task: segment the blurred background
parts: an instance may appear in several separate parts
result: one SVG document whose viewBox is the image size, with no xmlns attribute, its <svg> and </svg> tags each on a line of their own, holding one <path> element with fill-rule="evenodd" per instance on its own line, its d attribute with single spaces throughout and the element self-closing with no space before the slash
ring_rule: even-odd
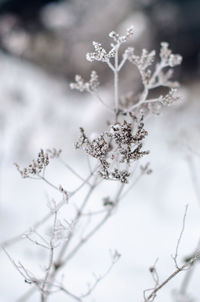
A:
<svg viewBox="0 0 200 302">
<path fill-rule="evenodd" d="M 107 247 L 118 247 L 124 258 L 105 286 L 105 291 L 100 287 L 95 301 L 132 301 L 134 297 L 141 298 L 143 289 L 148 288 L 151 280 L 148 274 L 148 267 L 153 264 L 156 258 L 161 256 L 160 272 L 163 279 L 173 266 L 170 256 L 174 250 L 181 225 L 185 203 L 191 204 L 188 216 L 188 225 L 182 250 L 183 256 L 194 249 L 199 236 L 199 219 L 198 188 L 199 180 L 200 112 L 200 0 L 194 0 L 18 0 L 0 0 L 0 186 L 0 220 L 1 228 L 0 237 L 1 241 L 14 235 L 29 225 L 29 217 L 36 218 L 44 195 L 44 190 L 37 184 L 25 183 L 19 176 L 12 163 L 17 162 L 22 166 L 30 162 L 40 148 L 50 148 L 54 147 L 63 149 L 63 157 L 76 168 L 84 172 L 84 166 L 74 150 L 74 143 L 78 135 L 79 126 L 83 126 L 89 133 L 104 130 L 109 117 L 102 107 L 88 95 L 70 91 L 69 84 L 77 73 L 88 79 L 91 70 L 97 70 L 102 84 L 101 93 L 105 98 L 109 98 L 112 91 L 112 76 L 103 64 L 90 63 L 86 61 L 85 54 L 92 49 L 92 41 L 102 42 L 105 47 L 109 47 L 108 33 L 113 30 L 123 33 L 128 26 L 133 25 L 135 29 L 134 39 L 131 43 L 139 54 L 142 48 L 150 50 L 155 49 L 159 53 L 160 41 L 168 41 L 174 53 L 179 53 L 184 57 L 181 67 L 176 68 L 175 77 L 181 83 L 184 102 L 178 106 L 168 108 L 159 116 L 148 120 L 147 125 L 149 132 L 147 147 L 151 152 L 149 158 L 154 174 L 137 186 L 135 193 L 129 196 L 130 203 L 135 199 L 135 205 L 125 204 L 124 217 L 116 216 L 107 230 L 107 237 L 101 232 L 95 243 L 101 250 L 103 242 Z M 4 256 L 1 265 L 3 273 L 0 273 L 1 285 L 0 302 L 13 302 L 23 289 L 20 278 Z M 121 93 L 131 90 L 137 91 L 142 87 L 138 75 L 127 67 L 122 70 L 121 79 Z M 128 216 L 133 241 L 124 238 L 127 220 Z M 82 276 L 89 269 L 79 262 L 75 271 Z M 49 175 L 55 179 L 61 174 L 65 176 L 57 167 Z M 87 251 L 90 256 L 94 252 L 97 258 L 101 258 L 100 252 L 93 250 L 95 245 Z M 21 291 L 15 294 L 9 289 L 15 282 Z M 200 302 L 197 280 L 192 291 Z M 170 292 L 163 292 L 162 302 L 169 301 Z M 125 293 L 118 288 L 125 282 Z M 147 222 L 141 227 L 141 217 Z M 6 282 L 12 274 L 13 280 Z M 36 191 L 39 197 L 35 200 Z M 135 244 L 135 238 L 140 242 Z M 177 287 L 174 282 L 171 287 Z M 117 290 L 112 291 L 117 284 Z M 120 229 L 117 228 L 120 220 Z M 132 218 L 131 211 L 135 213 Z"/>
</svg>

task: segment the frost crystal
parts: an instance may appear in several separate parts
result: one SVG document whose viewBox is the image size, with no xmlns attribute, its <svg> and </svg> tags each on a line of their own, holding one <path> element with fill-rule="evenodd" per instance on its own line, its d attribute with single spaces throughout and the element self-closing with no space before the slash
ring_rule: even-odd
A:
<svg viewBox="0 0 200 302">
<path fill-rule="evenodd" d="M 127 42 L 128 39 L 133 36 L 134 32 L 134 29 L 132 25 L 131 27 L 127 29 L 126 34 L 126 35 L 121 36 L 117 33 L 114 31 L 113 31 L 109 33 L 109 37 L 113 39 L 116 44 L 121 44 Z"/>
</svg>

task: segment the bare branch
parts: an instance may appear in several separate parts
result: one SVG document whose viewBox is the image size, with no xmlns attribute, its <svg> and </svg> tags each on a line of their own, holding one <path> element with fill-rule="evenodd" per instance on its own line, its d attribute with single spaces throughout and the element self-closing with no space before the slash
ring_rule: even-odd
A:
<svg viewBox="0 0 200 302">
<path fill-rule="evenodd" d="M 185 226 L 186 217 L 188 209 L 188 203 L 185 207 L 185 210 L 183 220 L 182 227 L 177 243 L 175 253 L 174 257 L 173 255 L 172 257 L 174 261 L 177 268 L 179 267 L 177 262 L 178 252 L 182 237 L 184 232 Z"/>
</svg>

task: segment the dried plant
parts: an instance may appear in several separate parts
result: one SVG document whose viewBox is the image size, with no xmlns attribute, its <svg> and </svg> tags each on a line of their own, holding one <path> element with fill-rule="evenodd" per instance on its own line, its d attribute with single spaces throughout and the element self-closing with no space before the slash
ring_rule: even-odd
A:
<svg viewBox="0 0 200 302">
<path fill-rule="evenodd" d="M 132 26 L 121 36 L 113 31 L 108 35 L 112 40 L 111 47 L 107 52 L 99 42 L 93 42 L 94 51 L 86 54 L 86 59 L 91 62 L 98 61 L 107 65 L 113 74 L 114 93 L 109 103 L 103 100 L 98 90 L 100 82 L 96 71 L 92 71 L 88 83 L 79 75 L 75 75 L 75 82 L 69 86 L 81 92 L 88 92 L 95 96 L 112 115 L 107 129 L 92 139 L 85 132 L 84 128 L 80 128 L 80 136 L 74 147 L 82 149 L 85 153 L 90 162 L 88 176 L 85 178 L 61 158 L 61 150 L 41 150 L 35 160 L 26 168 L 22 169 L 16 164 L 18 170 L 23 178 L 41 179 L 62 195 L 59 201 L 51 200 L 48 213 L 22 234 L 4 242 L 2 246 L 5 252 L 15 267 L 23 277 L 26 283 L 33 287 L 18 301 L 27 301 L 36 290 L 40 293 L 40 302 L 47 302 L 50 295 L 56 292 L 61 292 L 77 301 L 82 301 L 92 293 L 98 284 L 107 274 L 121 255 L 116 251 L 111 254 L 111 263 L 105 273 L 99 277 L 95 276 L 94 281 L 83 294 L 72 293 L 67 288 L 63 280 L 58 277 L 62 275 L 66 265 L 106 222 L 113 214 L 119 203 L 127 194 L 142 175 L 148 175 L 152 172 L 148 164 L 140 165 L 141 158 L 149 154 L 144 148 L 145 139 L 148 133 L 145 129 L 145 116 L 150 113 L 158 113 L 163 106 L 177 103 L 180 98 L 177 91 L 178 83 L 171 80 L 174 67 L 180 64 L 182 59 L 180 55 L 173 54 L 166 43 L 161 43 L 160 56 L 160 61 L 153 67 L 155 59 L 155 51 L 148 51 L 143 49 L 141 55 L 136 55 L 134 48 L 130 47 L 121 52 L 121 47 L 135 34 Z M 8 247 L 23 238 L 25 238 L 47 252 L 47 265 L 42 275 L 38 276 L 22 264 L 15 261 L 8 251 Z M 143 90 L 131 104 L 131 98 L 120 95 L 119 86 L 119 72 L 127 62 L 136 66 L 140 74 L 143 85 Z M 62 186 L 51 183 L 46 177 L 46 171 L 52 159 L 58 160 L 82 182 L 73 192 Z M 176 265 L 176 271 L 169 276 L 164 282 L 160 283 L 155 265 L 150 269 L 155 285 L 147 297 L 145 290 L 144 298 L 145 302 L 153 301 L 158 291 L 168 282 L 180 272 L 190 267 L 200 257 L 196 252 L 189 261 L 181 266 Z M 91 197 L 101 184 L 112 180 L 118 182 L 117 191 L 109 196 L 99 196 L 100 201 L 98 209 L 93 209 Z M 60 215 L 64 206 L 68 206 L 72 199 L 83 187 L 87 187 L 87 194 L 76 204 L 74 216 L 68 221 Z M 168 92 L 153 99 L 149 97 L 150 91 L 159 87 L 168 87 Z M 86 217 L 90 217 L 93 222 L 92 226 L 86 228 L 80 238 L 78 231 L 81 223 Z M 51 226 L 50 231 L 47 235 L 42 228 L 47 225 Z M 176 259 L 178 250 L 177 246 Z"/>
<path fill-rule="evenodd" d="M 173 54 L 169 47 L 168 43 L 165 42 L 161 43 L 160 56 L 160 62 L 156 64 L 154 68 L 152 66 L 155 60 L 155 50 L 149 52 L 144 48 L 141 55 L 136 55 L 133 47 L 129 47 L 124 50 L 121 59 L 120 56 L 120 46 L 125 43 L 134 35 L 134 31 L 131 26 L 123 37 L 113 31 L 108 35 L 113 41 L 111 44 L 111 49 L 107 52 L 100 43 L 93 42 L 94 49 L 94 53 L 87 53 L 86 58 L 89 62 L 99 61 L 108 65 L 114 75 L 114 103 L 108 104 L 103 101 L 99 95 L 98 90 L 99 82 L 97 73 L 93 70 L 89 82 L 85 82 L 79 74 L 75 78 L 75 82 L 71 84 L 71 88 L 74 89 L 81 91 L 79 92 L 87 91 L 97 96 L 97 97 L 116 117 L 117 122 L 120 114 L 122 116 L 128 113 L 136 113 L 143 112 L 145 108 L 154 113 L 155 111 L 152 107 L 163 107 L 163 105 L 170 105 L 177 102 L 180 98 L 177 91 L 178 83 L 171 80 L 173 73 L 173 67 L 181 64 L 182 59 L 181 55 Z M 144 89 L 138 97 L 137 102 L 128 106 L 128 107 L 120 101 L 119 88 L 119 73 L 127 61 L 130 62 L 136 66 L 140 74 Z M 169 88 L 169 92 L 154 99 L 149 99 L 148 96 L 150 91 L 159 87 L 165 87 Z"/>
<path fill-rule="evenodd" d="M 149 153 L 148 151 L 142 151 L 143 141 L 148 132 L 143 129 L 144 125 L 142 117 L 137 124 L 135 117 L 134 122 L 136 130 L 133 127 L 133 123 L 130 123 L 124 120 L 122 125 L 120 122 L 110 126 L 109 129 L 99 136 L 91 141 L 89 139 L 85 133 L 83 128 L 80 128 L 81 134 L 79 140 L 76 144 L 76 148 L 81 148 L 89 155 L 99 160 L 99 166 L 98 173 L 103 179 L 118 180 L 122 183 L 128 183 L 128 179 L 131 174 L 129 170 L 130 170 L 132 161 L 136 161 L 145 155 Z M 118 167 L 122 166 L 122 168 Z"/>
</svg>

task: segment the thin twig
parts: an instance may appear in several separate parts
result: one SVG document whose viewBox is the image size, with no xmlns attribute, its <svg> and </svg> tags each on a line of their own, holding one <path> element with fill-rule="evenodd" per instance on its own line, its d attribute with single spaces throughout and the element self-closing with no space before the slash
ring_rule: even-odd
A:
<svg viewBox="0 0 200 302">
<path fill-rule="evenodd" d="M 190 269 L 192 264 L 200 257 L 200 253 L 198 252 L 190 261 L 184 264 L 180 267 L 179 267 L 168 277 L 159 285 L 156 287 L 144 301 L 145 302 L 151 301 L 150 300 L 155 298 L 158 291 L 162 288 L 171 280 L 179 273 L 185 270 L 186 269 Z"/>
<path fill-rule="evenodd" d="M 173 257 L 173 259 L 177 268 L 179 267 L 177 262 L 178 252 L 182 237 L 184 232 L 186 219 L 187 212 L 188 208 L 188 203 L 185 207 L 185 210 L 183 220 L 182 227 L 177 243 L 176 247 L 175 254 Z"/>
<path fill-rule="evenodd" d="M 56 232 L 57 218 L 57 211 L 56 206 L 55 204 L 54 219 L 52 234 L 50 242 L 50 247 L 49 262 L 48 267 L 47 267 L 43 282 L 41 286 L 41 302 L 45 302 L 46 298 L 46 291 L 45 293 L 46 284 L 47 284 L 51 269 L 52 269 L 54 256 L 54 248 L 55 250 L 54 241 Z"/>
<path fill-rule="evenodd" d="M 196 260 L 191 267 L 191 269 L 187 271 L 186 272 L 180 288 L 180 292 L 181 294 L 185 294 L 191 278 L 192 273 L 194 269 L 195 265 L 197 262 Z M 200 249 L 200 238 L 193 254 L 194 255 L 198 253 Z"/>
<path fill-rule="evenodd" d="M 24 234 L 30 232 L 30 230 L 34 230 L 35 231 L 37 229 L 46 222 L 52 217 L 53 213 L 52 211 L 49 211 L 49 213 L 35 223 L 30 227 L 21 233 L 11 238 L 0 243 L 0 247 L 7 247 L 19 241 L 20 240 L 24 239 Z M 70 194 L 69 198 L 75 195 L 89 180 L 93 175 L 97 168 L 94 169 L 87 178 L 87 181 L 84 180 L 83 184 L 82 184 Z M 59 210 L 62 206 L 66 205 L 66 200 L 63 200 L 57 204 L 57 209 Z M 58 189 L 55 185 L 55 189 L 57 190 Z M 51 183 L 47 183 L 50 185 L 51 187 Z M 63 193 L 59 190 L 59 192 Z"/>
<path fill-rule="evenodd" d="M 119 81 L 118 66 L 119 63 L 118 60 L 119 53 L 118 55 L 119 50 L 119 46 L 121 45 L 116 45 L 115 52 L 115 58 L 114 56 L 115 61 L 114 74 L 114 105 L 116 117 L 117 120 L 117 116 L 119 107 Z"/>
</svg>

